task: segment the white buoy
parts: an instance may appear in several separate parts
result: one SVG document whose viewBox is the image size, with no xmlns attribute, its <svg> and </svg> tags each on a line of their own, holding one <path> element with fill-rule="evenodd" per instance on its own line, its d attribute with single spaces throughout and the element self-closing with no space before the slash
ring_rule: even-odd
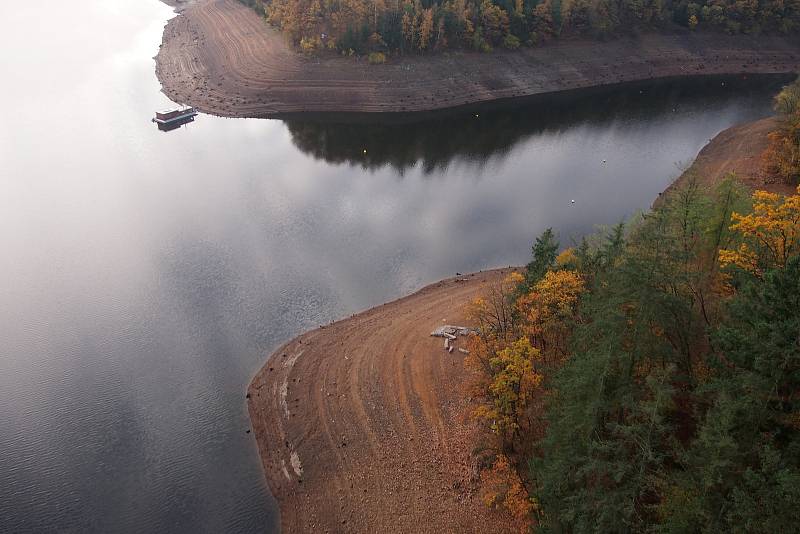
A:
<svg viewBox="0 0 800 534">
<path fill-rule="evenodd" d="M 602 162 L 604 165 L 606 163 L 606 159 L 603 159 Z"/>
<path fill-rule="evenodd" d="M 574 204 L 575 202 L 574 198 L 573 200 L 572 198 L 571 203 Z"/>
</svg>

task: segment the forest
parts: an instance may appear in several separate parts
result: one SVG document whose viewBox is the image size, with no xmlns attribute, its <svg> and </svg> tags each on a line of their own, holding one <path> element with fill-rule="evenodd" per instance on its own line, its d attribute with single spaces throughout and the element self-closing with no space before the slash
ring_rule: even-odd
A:
<svg viewBox="0 0 800 534">
<path fill-rule="evenodd" d="M 547 230 L 534 242 L 531 263 L 469 305 L 481 334 L 472 336 L 465 364 L 474 378 L 469 395 L 474 401 L 474 417 L 484 427 L 483 439 L 475 449 L 485 504 L 510 512 L 523 532 L 793 532 L 800 523 L 800 359 L 800 192 L 786 196 L 764 191 L 746 192 L 731 175 L 713 191 L 700 190 L 695 179 L 660 200 L 652 210 L 562 250 L 554 231 Z M 779 95 L 776 108 L 784 111 L 783 128 L 795 128 L 797 83 Z M 773 140 L 785 139 L 782 129 Z M 785 175 L 797 184 L 797 175 Z"/>
<path fill-rule="evenodd" d="M 734 34 L 787 33 L 795 31 L 800 20 L 800 2 L 794 0 L 443 0 L 240 0 L 264 15 L 268 22 L 284 31 L 303 51 L 333 50 L 348 54 L 372 54 L 375 61 L 384 61 L 387 53 L 424 53 L 454 49 L 470 49 L 487 52 L 495 48 L 517 49 L 521 46 L 534 46 L 559 37 L 582 36 L 604 39 L 626 33 L 682 27 L 687 31 L 708 30 Z"/>
</svg>

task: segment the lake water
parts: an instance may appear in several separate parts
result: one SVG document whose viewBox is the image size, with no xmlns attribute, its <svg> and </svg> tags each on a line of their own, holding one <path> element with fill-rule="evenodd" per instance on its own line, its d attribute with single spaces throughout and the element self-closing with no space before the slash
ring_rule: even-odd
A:
<svg viewBox="0 0 800 534">
<path fill-rule="evenodd" d="M 764 80 L 669 83 L 541 101 L 518 108 L 438 117 L 423 123 L 379 126 L 225 119 L 202 115 L 186 126 L 165 134 L 149 121 L 154 111 L 169 105 L 155 78 L 153 62 L 170 9 L 155 0 L 85 0 L 81 2 L 5 2 L 0 5 L 0 93 L 4 106 L 0 139 L 0 532 L 272 532 L 277 526 L 277 510 L 265 484 L 246 413 L 245 386 L 273 348 L 298 332 L 400 296 L 453 273 L 526 262 L 533 239 L 547 226 L 554 226 L 564 242 L 647 207 L 711 137 L 733 123 L 766 115 L 778 81 Z"/>
</svg>

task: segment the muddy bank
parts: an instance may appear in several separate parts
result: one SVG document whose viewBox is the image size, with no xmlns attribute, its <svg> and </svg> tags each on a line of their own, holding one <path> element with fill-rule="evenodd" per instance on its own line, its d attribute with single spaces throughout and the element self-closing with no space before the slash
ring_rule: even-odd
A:
<svg viewBox="0 0 800 534">
<path fill-rule="evenodd" d="M 187 6 L 165 26 L 162 46 L 156 58 L 156 72 L 166 94 L 173 100 L 199 107 L 204 112 L 233 117 L 265 117 L 299 113 L 404 113 L 428 111 L 499 100 L 610 84 L 687 75 L 784 73 L 800 71 L 800 44 L 796 38 L 732 36 L 687 33 L 666 35 L 652 34 L 602 43 L 595 41 L 562 41 L 544 47 L 487 54 L 456 52 L 425 57 L 413 56 L 395 59 L 384 65 L 371 65 L 348 57 L 310 58 L 297 53 L 276 30 L 267 27 L 254 11 L 234 0 L 199 0 Z"/>
<path fill-rule="evenodd" d="M 464 353 L 444 351 L 442 339 L 429 336 L 432 330 L 443 324 L 464 324 L 464 305 L 507 274 L 507 269 L 461 276 L 432 284 L 414 294 L 301 335 L 276 350 L 248 387 L 248 407 L 269 487 L 280 504 L 282 532 L 461 532 L 465 533 L 508 532 L 512 530 L 505 517 L 487 508 L 476 493 L 478 468 L 472 462 L 472 450 L 479 442 L 476 428 L 468 421 L 469 399 L 463 388 L 468 377 L 463 364 Z"/>
</svg>

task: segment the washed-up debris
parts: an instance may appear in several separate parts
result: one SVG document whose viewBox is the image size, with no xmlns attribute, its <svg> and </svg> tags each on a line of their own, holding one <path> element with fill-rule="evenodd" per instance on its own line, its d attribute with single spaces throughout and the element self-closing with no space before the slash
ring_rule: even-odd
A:
<svg viewBox="0 0 800 534">
<path fill-rule="evenodd" d="M 444 325 L 431 332 L 431 336 L 444 338 L 444 348 L 448 353 L 452 353 L 456 346 L 455 346 L 458 336 L 467 336 L 472 333 L 477 333 L 477 330 L 469 327 L 449 325 Z M 458 348 L 459 352 L 466 354 L 470 353 L 463 348 Z"/>
<path fill-rule="evenodd" d="M 456 338 L 456 336 L 466 336 L 473 332 L 477 334 L 477 330 L 468 327 L 448 325 L 444 325 L 431 332 L 431 336 L 436 337 L 444 337 L 452 340 Z"/>
</svg>

